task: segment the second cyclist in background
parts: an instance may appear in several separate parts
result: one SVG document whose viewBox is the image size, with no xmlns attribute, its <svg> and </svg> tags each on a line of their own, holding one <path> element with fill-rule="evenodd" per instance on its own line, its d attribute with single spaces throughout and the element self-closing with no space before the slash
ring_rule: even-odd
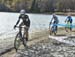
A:
<svg viewBox="0 0 75 57">
<path fill-rule="evenodd" d="M 26 41 L 28 41 L 28 33 L 29 35 L 28 31 L 30 27 L 30 20 L 28 15 L 26 15 L 26 12 L 23 8 L 20 12 L 20 15 L 16 24 L 14 27 L 14 30 L 20 21 L 21 19 L 22 21 L 20 25 L 19 24 L 20 27 L 24 25 L 26 26 Z M 20 35 L 22 35 L 21 32 L 21 28 L 19 28 Z"/>
<path fill-rule="evenodd" d="M 54 13 L 53 16 L 50 22 L 49 27 L 50 27 L 51 23 L 52 24 L 54 25 L 52 27 L 56 26 L 55 27 L 56 32 L 57 34 L 58 26 L 57 24 L 59 23 L 59 22 L 58 18 Z M 52 30 L 54 29 L 51 29 L 51 31 Z M 49 28 L 49 29 L 50 29 L 50 28 Z"/>
<path fill-rule="evenodd" d="M 66 29 L 70 29 L 71 32 L 72 30 L 72 24 L 73 20 L 70 14 L 69 13 L 65 21 L 67 25 L 66 26 L 65 28 L 68 33 L 68 30 Z"/>
</svg>

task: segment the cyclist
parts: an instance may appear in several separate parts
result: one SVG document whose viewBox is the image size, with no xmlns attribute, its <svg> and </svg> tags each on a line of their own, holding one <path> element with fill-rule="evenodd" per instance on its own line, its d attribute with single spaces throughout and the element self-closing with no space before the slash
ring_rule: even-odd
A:
<svg viewBox="0 0 75 57">
<path fill-rule="evenodd" d="M 72 30 L 72 22 L 73 22 L 72 18 L 70 14 L 69 13 L 65 21 L 67 23 L 68 29 L 69 27 L 71 32 Z"/>
<path fill-rule="evenodd" d="M 20 12 L 20 15 L 17 22 L 16 23 L 15 27 L 14 25 L 14 30 L 20 21 L 21 19 L 22 21 L 19 26 L 25 25 L 26 27 L 26 41 L 28 41 L 28 35 L 29 37 L 28 32 L 30 25 L 30 20 L 28 15 L 26 15 L 26 12 L 23 8 Z M 19 28 L 19 32 L 21 36 L 22 35 L 21 32 L 21 28 Z"/>
<path fill-rule="evenodd" d="M 56 27 L 56 31 L 57 33 L 58 26 L 57 25 L 59 22 L 58 18 L 54 13 L 53 16 L 50 22 L 49 27 L 52 23 L 54 27 L 55 25 Z"/>
</svg>

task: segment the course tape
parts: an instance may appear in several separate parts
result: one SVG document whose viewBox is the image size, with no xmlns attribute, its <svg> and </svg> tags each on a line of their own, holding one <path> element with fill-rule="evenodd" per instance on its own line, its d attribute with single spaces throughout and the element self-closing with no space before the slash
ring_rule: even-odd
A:
<svg viewBox="0 0 75 57">
<path fill-rule="evenodd" d="M 70 24 L 51 24 L 50 26 L 53 25 L 57 26 L 56 25 L 58 26 L 65 27 L 70 27 L 75 28 L 75 25 L 73 24 L 68 25 Z M 34 26 L 48 26 L 47 24 L 31 24 Z"/>
<path fill-rule="evenodd" d="M 57 26 L 68 27 L 75 28 L 75 25 L 69 24 L 71 25 L 67 24 L 53 24 L 51 25 Z"/>
</svg>

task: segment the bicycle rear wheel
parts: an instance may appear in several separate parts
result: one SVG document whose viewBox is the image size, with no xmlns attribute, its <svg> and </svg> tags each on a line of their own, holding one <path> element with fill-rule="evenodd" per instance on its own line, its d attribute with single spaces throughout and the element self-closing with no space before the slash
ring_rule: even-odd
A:
<svg viewBox="0 0 75 57">
<path fill-rule="evenodd" d="M 14 43 L 14 48 L 16 49 L 16 53 L 19 48 L 21 44 L 21 41 L 19 33 L 18 33 L 15 38 Z"/>
</svg>

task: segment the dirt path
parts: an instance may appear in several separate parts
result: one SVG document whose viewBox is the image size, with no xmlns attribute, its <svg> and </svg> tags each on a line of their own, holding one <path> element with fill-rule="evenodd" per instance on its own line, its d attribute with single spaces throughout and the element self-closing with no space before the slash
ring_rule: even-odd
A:
<svg viewBox="0 0 75 57">
<path fill-rule="evenodd" d="M 45 30 L 45 31 L 35 33 L 35 34 L 31 36 L 32 38 L 32 40 L 31 38 L 27 44 L 29 46 L 33 45 L 43 40 L 48 39 L 49 32 Z M 1 56 L 2 57 L 14 57 L 16 54 L 15 49 L 14 49 L 9 52 Z"/>
<path fill-rule="evenodd" d="M 28 45 L 29 46 L 33 45 L 43 40 L 44 40 L 48 39 L 49 33 L 49 31 L 45 30 L 44 31 L 35 33 L 36 34 L 32 34 L 31 37 L 32 39 L 29 40 Z M 14 49 L 9 52 L 1 56 L 2 57 L 15 57 L 16 53 Z M 69 35 L 69 33 L 65 32 L 64 29 L 61 28 L 61 30 L 60 28 L 57 34 L 58 36 L 65 35 Z M 71 32 L 70 34 L 75 34 L 75 32 Z M 63 30 L 63 34 L 62 32 Z"/>
</svg>

